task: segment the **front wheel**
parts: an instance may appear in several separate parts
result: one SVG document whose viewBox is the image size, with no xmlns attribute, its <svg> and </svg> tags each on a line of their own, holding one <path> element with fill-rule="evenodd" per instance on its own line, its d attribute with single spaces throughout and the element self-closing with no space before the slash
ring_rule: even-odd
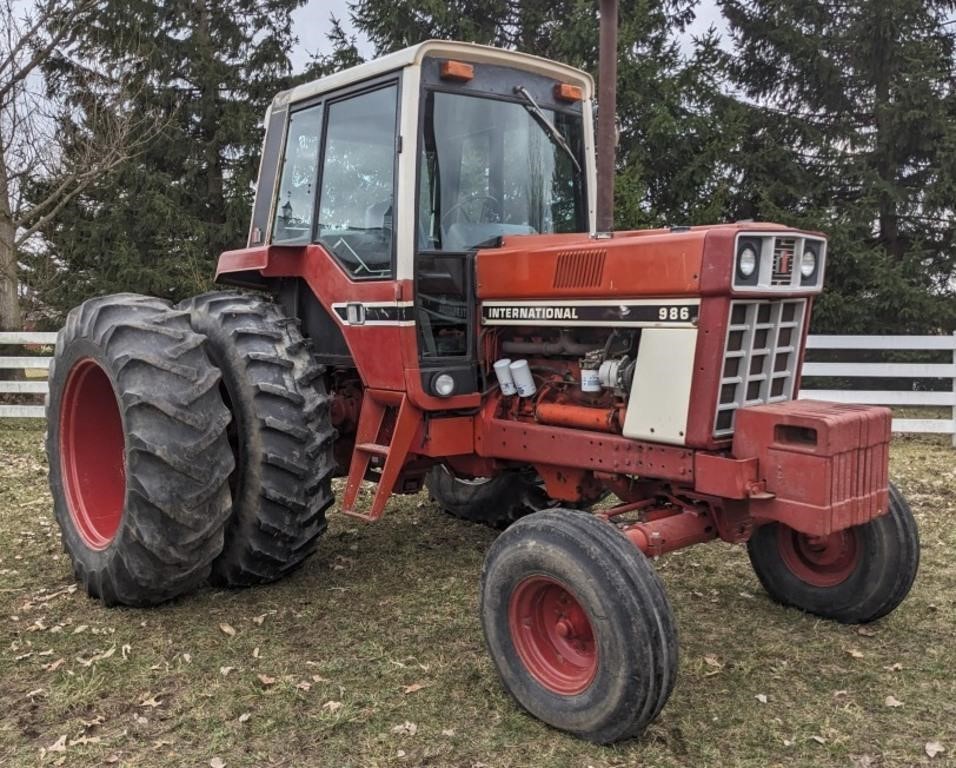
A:
<svg viewBox="0 0 956 768">
<path fill-rule="evenodd" d="M 677 639 L 673 614 L 662 585 L 648 559 L 609 523 L 579 511 L 556 509 L 530 515 L 512 525 L 493 544 L 484 563 L 481 584 L 481 618 L 487 645 L 507 691 L 529 712 L 549 725 L 599 743 L 609 743 L 638 735 L 660 713 L 673 688 L 677 667 Z"/>
<path fill-rule="evenodd" d="M 748 551 L 754 571 L 771 598 L 780 603 L 817 615 L 846 623 L 865 623 L 881 618 L 895 609 L 909 593 L 918 569 L 920 548 L 917 526 L 909 506 L 897 486 L 890 484 L 889 513 L 866 523 L 822 537 L 807 536 L 779 523 L 762 526 L 754 534 L 748 544 Z"/>
<path fill-rule="evenodd" d="M 425 480 L 427 489 L 443 511 L 462 520 L 483 524 L 496 529 L 504 529 L 522 517 L 558 504 L 548 498 L 537 475 L 532 470 L 510 470 L 489 478 L 466 479 L 457 477 L 444 465 L 438 465 L 431 469 Z"/>
</svg>

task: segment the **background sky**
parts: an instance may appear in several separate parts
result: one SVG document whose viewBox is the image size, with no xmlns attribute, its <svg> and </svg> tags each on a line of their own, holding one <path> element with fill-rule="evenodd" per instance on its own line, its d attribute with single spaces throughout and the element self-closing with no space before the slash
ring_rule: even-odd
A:
<svg viewBox="0 0 956 768">
<path fill-rule="evenodd" d="M 294 31 L 300 41 L 292 53 L 293 64 L 297 71 L 303 69 L 310 56 L 316 52 L 327 50 L 326 34 L 329 29 L 329 19 L 332 14 L 341 19 L 347 30 L 352 31 L 348 11 L 348 0 L 309 0 L 309 2 L 294 14 Z M 691 37 L 702 32 L 713 23 L 719 30 L 723 30 L 722 18 L 715 0 L 701 0 L 697 10 L 697 19 L 688 31 L 685 42 L 689 47 Z M 367 42 L 360 38 L 359 43 L 360 52 L 367 57 L 371 56 L 373 52 Z"/>
</svg>

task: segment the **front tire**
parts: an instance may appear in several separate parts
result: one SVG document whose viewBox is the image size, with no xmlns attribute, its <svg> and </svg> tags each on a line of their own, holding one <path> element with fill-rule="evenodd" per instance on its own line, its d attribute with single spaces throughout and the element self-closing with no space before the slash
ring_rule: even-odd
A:
<svg viewBox="0 0 956 768">
<path fill-rule="evenodd" d="M 331 452 L 333 432 L 329 416 L 329 400 L 321 378 L 322 372 L 297 327 L 276 304 L 260 296 L 229 291 L 208 293 L 185 301 L 179 307 L 188 312 L 193 328 L 205 336 L 210 356 L 221 371 L 224 396 L 233 416 L 231 442 L 237 466 L 232 478 L 233 508 L 226 530 L 224 549 L 213 565 L 211 580 L 216 586 L 241 587 L 276 581 L 302 565 L 315 551 L 326 524 L 325 512 L 333 501 L 331 478 L 335 465 Z"/>
<path fill-rule="evenodd" d="M 851 624 L 872 622 L 892 612 L 908 595 L 918 571 L 920 549 L 918 531 L 910 507 L 897 487 L 890 483 L 888 513 L 865 524 L 834 533 L 826 537 L 810 537 L 779 523 L 761 526 L 748 541 L 748 552 L 755 572 L 770 597 L 781 604 L 795 607 L 805 612 Z"/>
<path fill-rule="evenodd" d="M 549 725 L 601 744 L 639 735 L 660 712 L 671 693 L 676 677 L 678 649 L 673 613 L 659 578 L 647 558 L 610 524 L 580 511 L 557 509 L 537 513 L 515 523 L 494 542 L 485 561 L 481 581 L 481 617 L 487 645 L 506 689 L 526 710 Z"/>
<path fill-rule="evenodd" d="M 437 465 L 430 470 L 425 481 L 428 491 L 444 512 L 460 519 L 502 530 L 529 514 L 554 506 L 557 502 L 552 501 L 546 494 L 536 474 L 531 470 L 509 470 L 493 477 L 470 480 L 456 477 L 445 465 Z"/>
<path fill-rule="evenodd" d="M 130 293 L 94 298 L 71 311 L 57 339 L 56 354 L 50 369 L 46 445 L 54 512 L 77 579 L 90 595 L 110 605 L 144 606 L 163 602 L 200 586 L 223 545 L 223 528 L 231 507 L 228 478 L 234 464 L 225 433 L 230 418 L 218 392 L 220 376 L 205 354 L 203 337 L 193 332 L 184 313 L 173 311 L 167 302 Z"/>
</svg>

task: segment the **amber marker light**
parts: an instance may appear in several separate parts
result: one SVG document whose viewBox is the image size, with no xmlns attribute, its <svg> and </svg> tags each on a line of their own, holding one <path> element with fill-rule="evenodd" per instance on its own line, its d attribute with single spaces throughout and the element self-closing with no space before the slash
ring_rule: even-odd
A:
<svg viewBox="0 0 956 768">
<path fill-rule="evenodd" d="M 446 60 L 441 63 L 440 68 L 440 77 L 445 80 L 451 80 L 461 82 L 467 82 L 474 78 L 474 66 L 463 62 L 451 60 Z"/>
<path fill-rule="evenodd" d="M 559 83 L 554 86 L 554 94 L 556 99 L 569 102 L 579 101 L 583 100 L 583 90 L 581 87 L 566 83 Z"/>
</svg>

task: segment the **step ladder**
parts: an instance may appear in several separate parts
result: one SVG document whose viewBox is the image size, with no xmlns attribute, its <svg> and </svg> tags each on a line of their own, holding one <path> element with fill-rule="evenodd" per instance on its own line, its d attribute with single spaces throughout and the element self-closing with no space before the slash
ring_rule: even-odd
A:
<svg viewBox="0 0 956 768">
<path fill-rule="evenodd" d="M 403 392 L 384 390 L 365 389 L 352 457 L 342 505 L 342 513 L 371 523 L 380 519 L 402 470 L 421 420 L 421 411 L 411 404 Z M 375 458 L 382 459 L 382 467 L 371 506 L 367 512 L 358 511 L 355 505 L 362 484 Z M 381 432 L 391 411 L 395 414 L 394 425 L 390 437 L 383 438 Z"/>
</svg>

